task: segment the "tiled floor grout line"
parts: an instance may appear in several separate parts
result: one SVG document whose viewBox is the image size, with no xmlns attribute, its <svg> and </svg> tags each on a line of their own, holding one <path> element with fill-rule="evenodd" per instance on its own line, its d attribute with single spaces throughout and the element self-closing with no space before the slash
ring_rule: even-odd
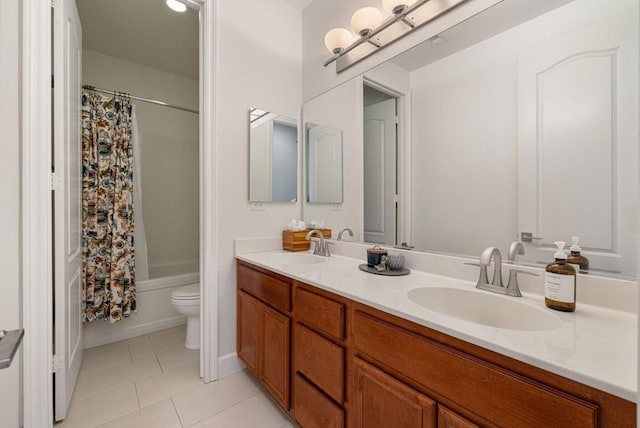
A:
<svg viewBox="0 0 640 428">
<path fill-rule="evenodd" d="M 184 422 L 183 422 L 179 412 L 178 411 L 174 401 L 174 397 L 172 396 L 170 399 L 171 403 L 178 418 L 180 424 L 182 428 L 186 428 Z"/>
</svg>

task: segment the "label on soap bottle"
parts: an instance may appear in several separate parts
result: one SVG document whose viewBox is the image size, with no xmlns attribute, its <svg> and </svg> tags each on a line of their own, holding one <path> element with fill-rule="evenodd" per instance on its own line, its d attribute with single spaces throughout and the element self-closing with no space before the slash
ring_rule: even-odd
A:
<svg viewBox="0 0 640 428">
<path fill-rule="evenodd" d="M 573 275 L 565 275 L 548 272 L 545 272 L 545 297 L 559 302 L 568 303 L 575 303 L 575 281 L 576 277 Z"/>
</svg>

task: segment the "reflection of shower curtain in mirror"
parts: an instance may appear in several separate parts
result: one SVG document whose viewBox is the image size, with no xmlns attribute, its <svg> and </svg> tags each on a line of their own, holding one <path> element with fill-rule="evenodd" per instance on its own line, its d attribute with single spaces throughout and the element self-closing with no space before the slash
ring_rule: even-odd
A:
<svg viewBox="0 0 640 428">
<path fill-rule="evenodd" d="M 82 162 L 83 166 L 82 191 L 83 195 L 82 220 L 82 242 L 83 254 L 82 287 L 83 320 L 87 322 L 99 319 L 108 319 L 113 323 L 131 315 L 136 310 L 135 291 L 133 177 L 134 167 L 132 140 L 132 105 L 128 97 L 120 95 L 106 97 L 91 91 L 82 94 Z"/>
</svg>

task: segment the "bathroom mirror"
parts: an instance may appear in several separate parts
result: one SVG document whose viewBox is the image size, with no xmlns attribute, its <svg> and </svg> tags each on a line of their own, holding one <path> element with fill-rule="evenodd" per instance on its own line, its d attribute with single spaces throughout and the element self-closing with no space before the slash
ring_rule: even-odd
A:
<svg viewBox="0 0 640 428">
<path fill-rule="evenodd" d="M 343 200 L 343 184 L 342 137 L 342 130 L 307 122 L 305 126 L 306 194 L 308 203 L 321 203 L 340 204 Z"/>
<path fill-rule="evenodd" d="M 249 201 L 254 202 L 297 202 L 297 178 L 298 140 L 297 121 L 293 118 L 252 107 L 249 111 L 249 126 L 250 130 L 249 147 L 250 154 L 249 183 Z"/>
<path fill-rule="evenodd" d="M 507 260 L 511 242 L 521 240 L 525 246 L 525 255 L 516 255 L 516 263 L 543 265 L 553 259 L 554 241 L 563 240 L 570 245 L 572 235 L 580 236 L 583 252 L 591 261 L 591 274 L 633 277 L 637 276 L 638 200 L 638 2 L 631 0 L 602 1 L 576 0 L 495 34 L 487 34 L 490 18 L 479 16 L 456 26 L 389 61 L 303 104 L 303 119 L 307 121 L 322 115 L 322 123 L 340 122 L 344 137 L 344 156 L 353 166 L 344 170 L 344 202 L 339 212 L 303 204 L 303 219 L 321 219 L 334 229 L 353 227 L 359 240 L 381 242 L 390 245 L 405 242 L 419 250 L 477 257 L 486 246 L 497 246 Z M 364 211 L 370 205 L 365 192 L 365 157 L 372 129 L 363 109 L 377 103 L 368 87 L 397 99 L 397 117 L 392 125 L 396 135 L 397 169 L 394 182 L 385 179 L 385 185 L 394 190 L 396 203 L 391 208 L 395 223 L 377 225 L 394 231 L 390 243 L 371 236 Z M 503 2 L 482 13 L 491 13 L 496 6 L 505 7 L 515 2 Z"/>
</svg>

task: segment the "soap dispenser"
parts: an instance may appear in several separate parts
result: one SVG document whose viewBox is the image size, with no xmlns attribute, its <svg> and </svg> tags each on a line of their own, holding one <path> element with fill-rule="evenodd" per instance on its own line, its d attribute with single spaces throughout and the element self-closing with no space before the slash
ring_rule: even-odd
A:
<svg viewBox="0 0 640 428">
<path fill-rule="evenodd" d="M 567 259 L 567 263 L 573 266 L 576 271 L 582 273 L 587 273 L 589 269 L 589 260 L 581 254 L 581 247 L 579 246 L 579 242 L 580 238 L 577 236 L 572 236 L 572 245 L 570 248 L 570 253 Z"/>
<path fill-rule="evenodd" d="M 565 242 L 561 241 L 553 243 L 559 248 L 554 255 L 555 262 L 548 264 L 545 269 L 545 303 L 548 308 L 566 312 L 571 312 L 575 311 L 576 305 L 576 269 L 567 263 L 567 255 L 564 250 Z"/>
</svg>

